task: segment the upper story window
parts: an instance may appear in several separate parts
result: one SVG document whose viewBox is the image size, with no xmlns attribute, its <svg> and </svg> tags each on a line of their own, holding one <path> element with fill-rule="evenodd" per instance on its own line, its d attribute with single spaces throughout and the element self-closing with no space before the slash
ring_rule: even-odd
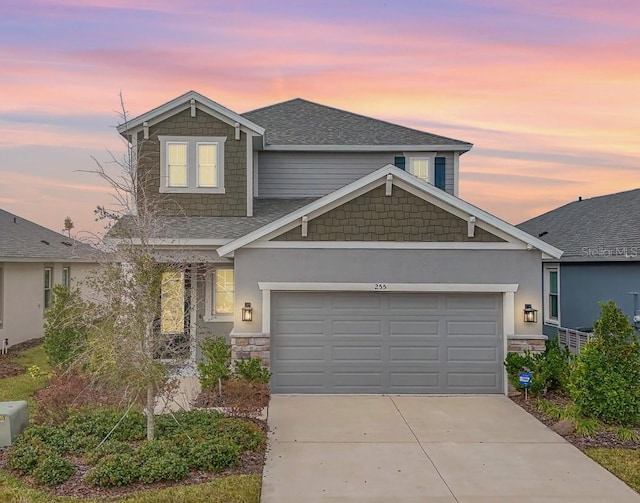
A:
<svg viewBox="0 0 640 503">
<path fill-rule="evenodd" d="M 224 193 L 224 151 L 225 137 L 194 137 L 160 136 L 161 151 L 160 168 L 160 192 L 187 193 Z"/>
<path fill-rule="evenodd" d="M 425 181 L 429 182 L 431 179 L 429 173 L 430 158 L 426 157 L 414 157 L 410 159 L 410 173 L 419 178 Z"/>
</svg>

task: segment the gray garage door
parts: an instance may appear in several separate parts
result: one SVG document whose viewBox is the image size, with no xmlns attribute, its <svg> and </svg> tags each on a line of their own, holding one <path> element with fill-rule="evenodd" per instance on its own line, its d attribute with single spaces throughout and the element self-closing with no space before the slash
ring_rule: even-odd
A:
<svg viewBox="0 0 640 503">
<path fill-rule="evenodd" d="M 354 292 L 327 293 L 274 292 L 272 299 L 272 392 L 278 393 L 502 393 L 502 329 L 501 296 L 496 294 L 445 294 Z"/>
</svg>

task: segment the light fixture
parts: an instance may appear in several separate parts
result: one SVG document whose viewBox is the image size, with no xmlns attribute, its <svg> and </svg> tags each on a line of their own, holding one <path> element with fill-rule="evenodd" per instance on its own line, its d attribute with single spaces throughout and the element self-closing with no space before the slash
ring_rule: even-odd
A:
<svg viewBox="0 0 640 503">
<path fill-rule="evenodd" d="M 242 321 L 252 322 L 252 315 L 253 309 L 250 302 L 245 302 L 244 306 L 241 311 L 242 313 Z"/>
<path fill-rule="evenodd" d="M 537 310 L 532 308 L 532 304 L 525 304 L 524 311 L 524 322 L 533 323 L 537 323 Z"/>
</svg>

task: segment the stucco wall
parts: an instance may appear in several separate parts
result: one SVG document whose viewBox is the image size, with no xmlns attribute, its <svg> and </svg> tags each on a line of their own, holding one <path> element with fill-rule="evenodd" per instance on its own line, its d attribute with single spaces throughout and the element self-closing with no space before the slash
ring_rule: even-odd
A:
<svg viewBox="0 0 640 503">
<path fill-rule="evenodd" d="M 235 251 L 236 290 L 236 304 L 251 302 L 254 309 L 254 321 L 242 323 L 240 311 L 236 312 L 235 333 L 262 333 L 262 294 L 258 287 L 258 281 L 394 283 L 516 283 L 520 285 L 515 297 L 515 334 L 540 334 L 542 330 L 541 320 L 536 324 L 524 323 L 522 314 L 525 303 L 530 303 L 539 308 L 541 296 L 541 254 L 535 251 L 497 250 L 351 250 L 345 249 L 331 250 L 297 249 L 243 249 Z"/>
<path fill-rule="evenodd" d="M 235 129 L 226 123 L 199 110 L 196 117 L 191 117 L 189 108 L 149 128 L 149 140 L 144 140 L 141 132 L 138 137 L 139 151 L 138 167 L 141 180 L 144 184 L 147 195 L 156 198 L 163 213 L 167 215 L 188 216 L 246 216 L 246 173 L 247 167 L 246 148 L 247 136 L 243 131 L 240 140 L 235 140 Z M 218 136 L 227 138 L 224 147 L 224 194 L 185 193 L 171 194 L 160 194 L 160 142 L 158 137 L 162 135 L 173 136 Z"/>
<path fill-rule="evenodd" d="M 474 237 L 468 238 L 468 225 L 466 221 L 396 186 L 393 187 L 392 196 L 386 196 L 386 189 L 383 185 L 313 219 L 308 222 L 308 234 L 306 238 L 301 236 L 301 230 L 299 226 L 275 238 L 276 241 L 356 241 L 441 242 L 498 242 L 503 240 L 476 226 Z"/>
</svg>

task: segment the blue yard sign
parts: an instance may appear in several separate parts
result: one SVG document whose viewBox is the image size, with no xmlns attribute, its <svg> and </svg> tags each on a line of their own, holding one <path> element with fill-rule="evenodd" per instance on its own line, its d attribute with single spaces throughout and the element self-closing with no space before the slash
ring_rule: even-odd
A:
<svg viewBox="0 0 640 503">
<path fill-rule="evenodd" d="M 532 378 L 533 374 L 529 372 L 520 372 L 519 375 L 519 381 L 522 386 L 526 388 L 531 387 L 532 383 Z"/>
</svg>

